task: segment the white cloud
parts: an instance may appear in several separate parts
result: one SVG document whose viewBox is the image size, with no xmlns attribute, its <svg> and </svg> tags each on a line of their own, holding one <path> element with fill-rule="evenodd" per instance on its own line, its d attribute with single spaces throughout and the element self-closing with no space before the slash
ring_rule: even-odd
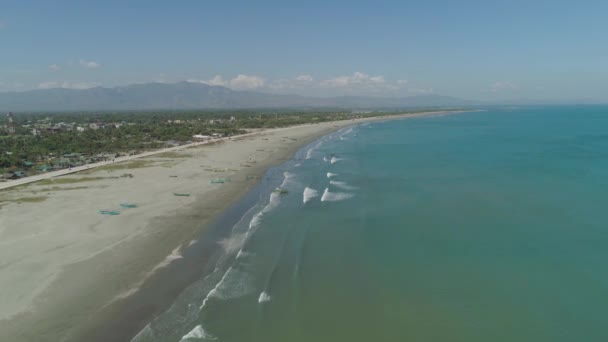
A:
<svg viewBox="0 0 608 342">
<path fill-rule="evenodd" d="M 435 92 L 432 88 L 415 87 L 407 80 L 403 79 L 391 80 L 387 80 L 381 75 L 372 75 L 361 72 L 355 72 L 351 74 L 317 81 L 310 74 L 304 74 L 296 76 L 292 78 L 285 78 L 269 80 L 262 86 L 266 89 L 279 92 L 286 92 L 304 94 L 312 94 L 319 95 L 321 91 L 325 96 L 335 91 L 339 94 L 370 95 L 372 94 L 386 96 L 398 96 L 406 94 L 427 94 Z"/>
<path fill-rule="evenodd" d="M 46 81 L 48 82 L 43 82 L 39 84 L 37 88 L 40 89 L 63 88 L 66 89 L 86 89 L 95 87 L 101 85 L 96 82 L 82 82 L 60 81 Z"/>
<path fill-rule="evenodd" d="M 517 86 L 511 82 L 509 81 L 496 81 L 490 88 L 491 91 L 496 93 L 505 91 L 516 90 Z"/>
<path fill-rule="evenodd" d="M 228 82 L 226 80 L 225 81 L 221 75 L 215 75 L 214 77 L 207 82 L 207 84 L 214 86 L 226 86 Z"/>
<path fill-rule="evenodd" d="M 49 64 L 49 69 L 53 71 L 58 71 L 62 68 L 57 64 L 51 64 L 50 66 Z"/>
<path fill-rule="evenodd" d="M 229 82 L 226 80 L 220 75 L 215 75 L 214 77 L 208 80 L 192 79 L 188 79 L 187 82 L 196 83 L 200 83 L 209 85 L 214 86 L 227 86 Z"/>
<path fill-rule="evenodd" d="M 215 86 L 226 86 L 235 89 L 243 90 L 244 89 L 254 89 L 263 87 L 266 85 L 266 81 L 263 77 L 249 75 L 240 74 L 230 80 L 225 80 L 222 75 L 217 75 L 212 78 L 208 80 L 194 79 L 188 79 L 187 82 L 200 83 Z M 276 82 L 278 81 L 274 81 L 273 84 Z"/>
<path fill-rule="evenodd" d="M 301 74 L 288 78 L 270 79 L 255 75 L 239 74 L 232 78 L 221 75 L 216 75 L 209 79 L 187 78 L 186 82 L 199 83 L 215 86 L 223 86 L 238 90 L 259 90 L 274 91 L 278 93 L 290 93 L 313 96 L 344 95 L 342 94 L 363 95 L 400 96 L 408 94 L 425 94 L 434 93 L 433 89 L 426 86 L 415 85 L 404 79 L 387 80 L 381 75 L 372 75 L 361 72 L 355 72 L 349 75 L 326 79 L 316 80 L 311 74 Z M 176 78 L 168 81 L 162 76 L 163 82 L 175 82 Z"/>
<path fill-rule="evenodd" d="M 81 59 L 79 62 L 79 64 L 83 67 L 93 69 L 100 68 L 101 66 L 102 65 L 95 61 L 88 61 Z"/>
<path fill-rule="evenodd" d="M 386 83 L 385 79 L 381 76 L 371 76 L 367 74 L 359 72 L 356 72 L 349 76 L 341 76 L 334 78 L 325 80 L 321 82 L 321 85 L 336 88 L 346 88 L 356 86 L 376 86 L 381 85 Z"/>
<path fill-rule="evenodd" d="M 254 89 L 262 87 L 265 85 L 265 79 L 261 77 L 249 75 L 240 74 L 233 78 L 229 83 L 232 88 L 237 89 Z"/>
<path fill-rule="evenodd" d="M 307 75 L 308 74 L 304 75 L 300 75 L 295 78 L 296 81 L 301 82 L 311 82 L 313 81 L 313 77 L 311 75 Z"/>
</svg>

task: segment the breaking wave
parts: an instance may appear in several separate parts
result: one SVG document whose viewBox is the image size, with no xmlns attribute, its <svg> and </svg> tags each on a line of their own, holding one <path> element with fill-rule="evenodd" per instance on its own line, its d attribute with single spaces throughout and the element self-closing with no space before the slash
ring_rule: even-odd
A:
<svg viewBox="0 0 608 342">
<path fill-rule="evenodd" d="M 222 299 L 223 300 L 237 298 L 251 294 L 254 289 L 253 280 L 254 282 L 253 276 L 248 272 L 237 269 L 233 267 L 230 267 L 221 279 L 211 291 L 207 295 L 200 306 L 200 310 L 204 309 L 207 303 L 210 298 Z"/>
<path fill-rule="evenodd" d="M 350 128 L 347 130 L 339 136 L 340 140 L 346 140 L 349 138 L 345 137 L 350 133 L 353 132 L 353 128 Z"/>
<path fill-rule="evenodd" d="M 261 292 L 259 297 L 258 299 L 258 303 L 262 303 L 270 301 L 271 299 L 270 295 L 265 291 Z"/>
<path fill-rule="evenodd" d="M 329 172 L 326 174 L 327 178 L 331 178 L 335 176 L 338 176 L 338 174 L 333 173 Z"/>
<path fill-rule="evenodd" d="M 242 233 L 236 233 L 227 238 L 223 239 L 217 242 L 222 248 L 225 254 L 229 254 L 231 255 L 238 250 L 239 253 L 245 241 L 246 234 Z"/>
<path fill-rule="evenodd" d="M 332 157 L 330 161 L 331 165 L 332 164 L 338 163 L 337 162 L 342 160 L 341 158 L 333 157 Z"/>
<path fill-rule="evenodd" d="M 303 192 L 303 203 L 307 203 L 308 202 L 312 199 L 318 196 L 318 191 L 314 189 L 306 187 Z"/>
<path fill-rule="evenodd" d="M 358 189 L 357 187 L 349 185 L 349 184 L 345 183 L 347 182 L 337 181 L 332 180 L 331 179 L 330 184 L 335 186 L 344 190 L 354 190 Z"/>
<path fill-rule="evenodd" d="M 346 193 L 334 192 L 330 192 L 328 188 L 326 188 L 321 198 L 322 203 L 323 202 L 332 202 L 341 201 L 347 199 L 348 199 L 354 196 L 354 194 Z"/>
<path fill-rule="evenodd" d="M 192 329 L 189 333 L 183 336 L 180 340 L 180 342 L 185 342 L 193 340 L 197 340 L 201 339 L 210 341 L 215 340 L 217 340 L 217 337 L 211 335 L 205 331 L 201 325 L 197 325 L 196 327 Z"/>
<path fill-rule="evenodd" d="M 280 201 L 280 194 L 276 193 L 271 193 L 269 202 L 261 211 L 254 215 L 250 222 L 249 226 L 249 230 L 253 229 L 258 226 L 261 222 L 263 216 L 267 213 L 271 211 L 279 205 Z"/>
<path fill-rule="evenodd" d="M 237 254 L 236 257 L 236 259 L 241 259 L 250 257 L 254 255 L 253 253 L 243 251 L 243 249 L 240 249 Z"/>
<path fill-rule="evenodd" d="M 320 141 L 312 147 L 307 151 L 305 159 L 311 159 L 313 156 L 314 151 L 320 147 L 322 145 L 323 141 Z"/>
</svg>

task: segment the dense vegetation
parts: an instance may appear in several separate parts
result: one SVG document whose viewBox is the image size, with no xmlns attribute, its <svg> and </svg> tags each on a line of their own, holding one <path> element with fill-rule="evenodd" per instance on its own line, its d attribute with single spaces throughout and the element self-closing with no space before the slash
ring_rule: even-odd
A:
<svg viewBox="0 0 608 342">
<path fill-rule="evenodd" d="M 65 167 L 66 160 L 60 160 L 63 155 L 76 153 L 91 157 L 98 154 L 137 153 L 149 149 L 154 149 L 166 146 L 168 142 L 181 144 L 192 140 L 194 134 L 229 136 L 244 133 L 246 129 L 281 127 L 300 124 L 349 119 L 357 117 L 386 115 L 386 112 L 376 112 L 356 113 L 340 111 L 293 111 L 277 112 L 229 111 L 209 112 L 192 111 L 188 112 L 127 112 L 105 113 L 21 113 L 15 116 L 16 136 L 8 136 L 7 119 L 4 115 L 0 119 L 0 172 L 21 169 L 26 165 L 31 168 L 41 164 L 59 167 Z M 97 125 L 102 128 L 92 129 L 90 125 Z M 34 129 L 38 130 L 38 136 L 31 133 Z M 62 128 L 51 129 L 63 124 Z"/>
</svg>

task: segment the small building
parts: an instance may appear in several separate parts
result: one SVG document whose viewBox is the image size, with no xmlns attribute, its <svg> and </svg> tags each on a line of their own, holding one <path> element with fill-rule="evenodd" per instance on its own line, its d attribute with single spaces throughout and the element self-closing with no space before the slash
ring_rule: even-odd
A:
<svg viewBox="0 0 608 342">
<path fill-rule="evenodd" d="M 22 178 L 26 176 L 24 172 L 22 171 L 14 171 L 10 177 L 10 179 L 18 179 Z"/>
<path fill-rule="evenodd" d="M 193 141 L 203 141 L 208 140 L 212 137 L 208 135 L 203 135 L 199 134 L 197 135 L 193 135 L 192 137 Z"/>
</svg>

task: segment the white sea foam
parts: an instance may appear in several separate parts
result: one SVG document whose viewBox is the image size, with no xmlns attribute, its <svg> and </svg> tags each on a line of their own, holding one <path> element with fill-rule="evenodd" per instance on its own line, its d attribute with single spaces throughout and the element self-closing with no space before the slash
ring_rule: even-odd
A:
<svg viewBox="0 0 608 342">
<path fill-rule="evenodd" d="M 289 183 L 293 181 L 293 180 L 296 176 L 296 174 L 288 172 L 284 172 L 284 179 L 280 186 L 278 187 L 282 188 L 286 187 Z"/>
<path fill-rule="evenodd" d="M 331 202 L 340 201 L 353 197 L 354 195 L 349 193 L 331 192 L 330 192 L 328 188 L 326 188 L 321 198 L 322 203 L 323 202 Z"/>
<path fill-rule="evenodd" d="M 345 131 L 345 132 L 340 135 L 340 140 L 346 140 L 349 138 L 345 137 L 350 133 L 353 132 L 353 128 L 349 128 L 349 129 Z"/>
<path fill-rule="evenodd" d="M 236 298 L 244 296 L 251 293 L 254 289 L 253 280 L 254 282 L 253 275 L 245 271 L 238 270 L 233 267 L 229 267 L 220 280 L 207 294 L 200 305 L 199 310 L 202 311 L 206 306 L 210 298 L 225 299 Z M 214 271 L 215 272 L 219 271 L 218 267 Z M 239 252 L 243 257 L 244 251 L 243 254 Z"/>
<path fill-rule="evenodd" d="M 252 293 L 254 289 L 253 282 L 253 275 L 249 272 L 230 267 L 219 282 L 209 294 L 208 297 L 210 297 L 224 300 L 242 297 Z"/>
<path fill-rule="evenodd" d="M 263 209 L 264 213 L 270 212 L 272 210 L 278 206 L 280 201 L 280 194 L 274 192 L 270 194 L 269 204 Z"/>
<path fill-rule="evenodd" d="M 331 160 L 330 159 L 326 157 L 323 157 L 323 161 L 327 162 Z"/>
<path fill-rule="evenodd" d="M 308 202 L 312 199 L 318 196 L 318 191 L 314 189 L 306 187 L 303 192 L 303 203 L 307 203 Z"/>
<path fill-rule="evenodd" d="M 206 340 L 217 340 L 217 337 L 213 336 L 205 331 L 201 325 L 197 325 L 196 327 L 192 329 L 189 333 L 185 335 L 181 338 L 180 342 L 185 342 L 191 340 L 197 340 L 201 339 Z"/>
<path fill-rule="evenodd" d="M 253 253 L 242 251 L 244 250 L 240 249 L 237 254 L 236 257 L 236 259 L 240 259 L 249 257 L 254 255 Z"/>
<path fill-rule="evenodd" d="M 149 275 L 153 274 L 155 272 L 159 269 L 169 266 L 173 261 L 180 259 L 184 258 L 183 257 L 180 252 L 181 248 L 181 244 L 173 250 L 163 261 L 155 266 L 148 274 Z"/>
<path fill-rule="evenodd" d="M 332 157 L 330 161 L 331 165 L 332 164 L 338 163 L 337 162 L 342 160 L 341 158 L 333 157 Z"/>
<path fill-rule="evenodd" d="M 330 184 L 335 186 L 344 190 L 354 190 L 358 189 L 357 187 L 349 185 L 349 184 L 345 183 L 347 182 L 337 181 L 332 180 L 331 179 Z"/>
<path fill-rule="evenodd" d="M 338 174 L 333 173 L 329 172 L 326 174 L 327 178 L 331 178 L 335 176 L 338 176 Z"/>
<path fill-rule="evenodd" d="M 220 280 L 215 286 L 207 295 L 203 300 L 199 308 L 203 310 L 210 298 L 224 299 L 237 298 L 250 294 L 254 289 L 254 278 L 252 274 L 248 272 L 229 267 Z M 261 210 L 252 217 L 247 231 L 243 239 L 244 241 L 257 228 L 262 221 L 263 216 L 277 207 L 280 202 L 280 194 L 272 192 L 270 196 L 268 204 Z M 242 258 L 252 255 L 239 249 L 236 258 Z M 286 180 L 293 175 L 286 172 L 284 175 Z M 232 247 L 232 243 L 227 244 Z M 215 272 L 220 270 L 216 268 Z"/>
<path fill-rule="evenodd" d="M 249 226 L 249 230 L 250 230 L 256 227 L 261 223 L 261 219 L 263 215 L 263 211 L 261 211 L 255 214 L 250 222 Z"/>
<path fill-rule="evenodd" d="M 306 158 L 304 159 L 311 159 L 313 156 L 314 151 L 317 149 L 322 145 L 323 141 L 320 141 L 312 147 L 307 151 Z"/>
<path fill-rule="evenodd" d="M 258 303 L 262 303 L 270 301 L 271 299 L 270 295 L 265 291 L 261 292 L 259 297 L 258 299 Z"/>
<path fill-rule="evenodd" d="M 246 233 L 234 233 L 230 237 L 220 240 L 218 243 L 222 248 L 226 254 L 230 254 L 231 255 L 238 250 L 240 250 L 244 243 L 246 238 Z"/>
<path fill-rule="evenodd" d="M 249 226 L 249 230 L 250 230 L 258 226 L 261 222 L 263 216 L 267 213 L 271 211 L 279 205 L 280 201 L 280 194 L 272 192 L 270 196 L 269 203 L 259 212 L 255 214 L 250 222 Z"/>
</svg>

